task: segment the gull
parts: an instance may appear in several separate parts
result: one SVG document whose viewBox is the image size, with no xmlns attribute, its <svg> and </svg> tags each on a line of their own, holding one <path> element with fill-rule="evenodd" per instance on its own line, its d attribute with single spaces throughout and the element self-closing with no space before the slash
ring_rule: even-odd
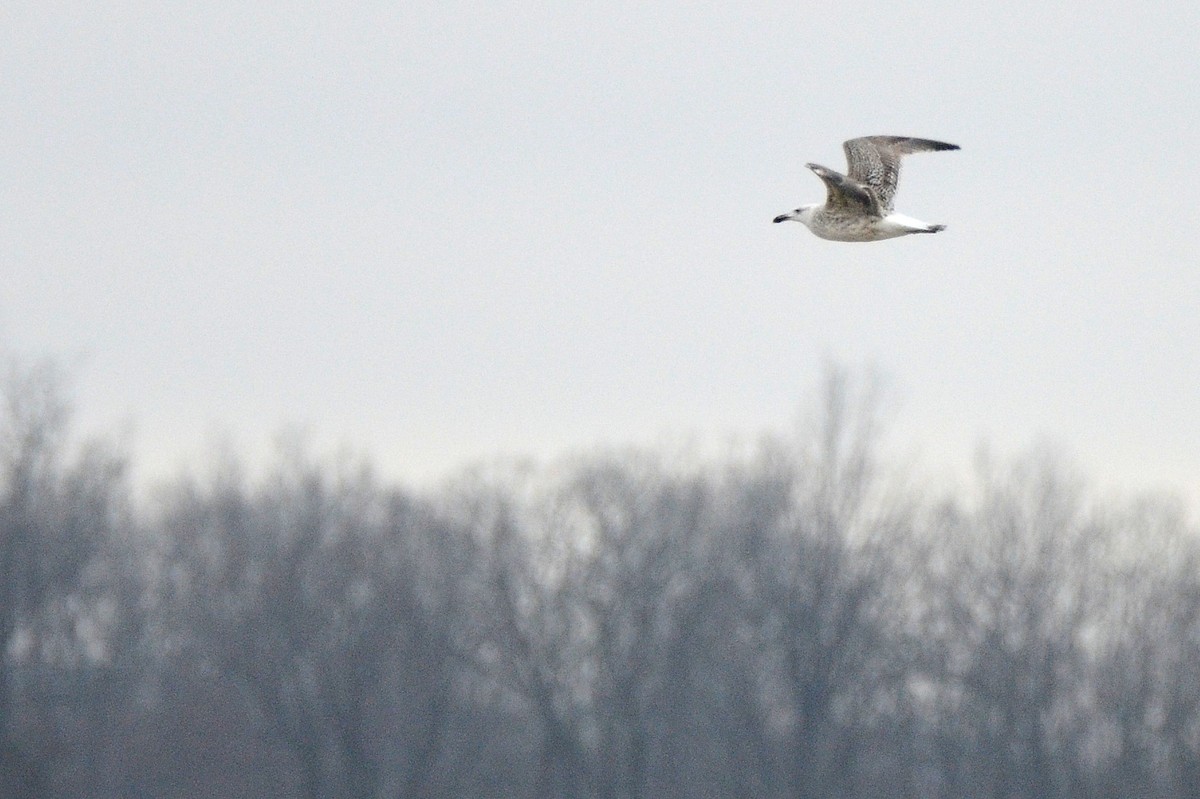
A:
<svg viewBox="0 0 1200 799">
<path fill-rule="evenodd" d="M 945 225 L 929 224 L 893 211 L 893 199 L 897 189 L 901 158 L 910 153 L 959 150 L 957 145 L 931 140 L 898 136 L 868 136 L 848 140 L 843 144 L 848 164 L 848 174 L 842 174 L 815 163 L 806 164 L 827 185 L 826 203 L 805 205 L 774 218 L 775 223 L 792 220 L 804 223 L 815 235 L 829 240 L 853 242 L 882 240 L 914 233 L 935 233 L 945 229 Z"/>
</svg>

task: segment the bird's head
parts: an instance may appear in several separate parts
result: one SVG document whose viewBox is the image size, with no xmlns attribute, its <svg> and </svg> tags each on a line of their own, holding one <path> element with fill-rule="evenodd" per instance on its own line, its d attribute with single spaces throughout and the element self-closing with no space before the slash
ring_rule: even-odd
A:
<svg viewBox="0 0 1200 799">
<path fill-rule="evenodd" d="M 801 206 L 793 211 L 775 217 L 773 221 L 776 223 L 787 221 L 797 221 L 809 226 L 815 209 L 817 208 L 817 204 L 810 204 Z"/>
</svg>

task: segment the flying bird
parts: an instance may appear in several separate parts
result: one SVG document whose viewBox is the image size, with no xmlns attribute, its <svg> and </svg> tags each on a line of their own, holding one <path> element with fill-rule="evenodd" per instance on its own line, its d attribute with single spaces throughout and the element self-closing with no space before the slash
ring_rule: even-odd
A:
<svg viewBox="0 0 1200 799">
<path fill-rule="evenodd" d="M 958 150 L 959 146 L 933 140 L 896 136 L 868 136 L 848 140 L 843 144 L 848 164 L 848 174 L 843 174 L 814 163 L 806 164 L 827 185 L 826 203 L 805 205 L 774 218 L 775 223 L 792 220 L 804 223 L 815 235 L 829 240 L 853 242 L 882 240 L 914 233 L 935 233 L 945 229 L 945 225 L 928 223 L 892 211 L 899 176 L 901 158 L 911 153 Z"/>
</svg>

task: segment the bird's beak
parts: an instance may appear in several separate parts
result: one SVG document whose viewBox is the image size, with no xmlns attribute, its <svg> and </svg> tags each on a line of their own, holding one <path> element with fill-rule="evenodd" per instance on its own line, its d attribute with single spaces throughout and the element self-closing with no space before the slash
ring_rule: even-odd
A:
<svg viewBox="0 0 1200 799">
<path fill-rule="evenodd" d="M 790 220 L 794 217 L 790 212 L 786 214 L 782 214 L 774 218 L 773 222 L 778 223 Z"/>
</svg>

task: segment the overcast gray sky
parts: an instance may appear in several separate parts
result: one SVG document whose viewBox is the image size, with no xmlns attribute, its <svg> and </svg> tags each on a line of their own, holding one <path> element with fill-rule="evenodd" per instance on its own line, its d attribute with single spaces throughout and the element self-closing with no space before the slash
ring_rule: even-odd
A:
<svg viewBox="0 0 1200 799">
<path fill-rule="evenodd" d="M 200 459 L 215 431 L 227 431 L 243 450 L 263 449 L 285 424 L 370 455 L 388 474 L 419 483 L 494 454 L 549 456 L 577 446 L 789 430 L 825 359 L 887 375 L 897 435 L 933 469 L 966 462 L 981 439 L 1011 451 L 1045 439 L 1063 446 L 1099 484 L 1200 493 L 1200 151 L 1196 4 L 1057 3 L 663 3 L 439 2 L 259 4 L 8 3 L 0 14 L 0 252 L 0 346 L 23 357 L 52 355 L 74 365 L 77 415 L 84 430 L 112 430 L 131 422 L 138 475 L 154 478 Z M 945 233 L 866 244 L 822 242 L 799 225 L 771 225 L 772 216 L 824 195 L 806 160 L 843 168 L 842 139 L 881 132 L 954 141 L 963 151 L 908 158 L 896 209 L 949 227 Z"/>
</svg>

